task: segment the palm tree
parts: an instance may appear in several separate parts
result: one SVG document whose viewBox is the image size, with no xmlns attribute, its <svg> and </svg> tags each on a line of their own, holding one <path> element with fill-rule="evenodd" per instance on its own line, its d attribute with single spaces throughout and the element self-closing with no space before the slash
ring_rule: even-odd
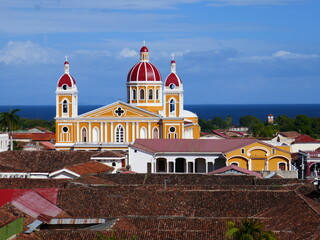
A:
<svg viewBox="0 0 320 240">
<path fill-rule="evenodd" d="M 15 110 L 11 110 L 8 112 L 4 112 L 0 113 L 0 130 L 6 132 L 10 133 L 9 134 L 11 145 L 10 149 L 13 150 L 12 135 L 12 131 L 18 130 L 20 127 L 20 117 L 15 113 L 21 110 L 19 109 L 13 109 Z"/>
<path fill-rule="evenodd" d="M 226 239 L 239 240 L 277 240 L 277 238 L 272 231 L 265 231 L 263 228 L 263 224 L 253 219 L 245 219 L 240 222 L 236 223 L 235 222 L 230 220 L 227 222 L 227 226 Z"/>
</svg>

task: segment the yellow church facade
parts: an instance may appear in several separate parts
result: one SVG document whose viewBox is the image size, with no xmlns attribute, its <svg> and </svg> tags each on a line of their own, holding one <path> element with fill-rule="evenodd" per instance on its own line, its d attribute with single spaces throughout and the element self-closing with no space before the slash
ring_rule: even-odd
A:
<svg viewBox="0 0 320 240">
<path fill-rule="evenodd" d="M 200 129 L 197 115 L 184 109 L 184 94 L 182 81 L 176 73 L 176 63 L 173 59 L 171 62 L 171 72 L 163 83 L 160 72 L 154 65 L 149 62 L 149 51 L 147 47 L 143 46 L 140 51 L 140 61 L 132 67 L 128 74 L 126 86 L 127 88 L 127 102 L 119 101 L 80 115 L 78 113 L 78 94 L 76 82 L 69 72 L 69 63 L 67 60 L 64 65 L 64 73 L 58 81 L 56 92 L 56 150 L 105 150 L 119 149 L 126 150 L 129 144 L 135 141 L 135 139 L 182 139 L 187 138 L 194 139 L 200 137 Z"/>
</svg>

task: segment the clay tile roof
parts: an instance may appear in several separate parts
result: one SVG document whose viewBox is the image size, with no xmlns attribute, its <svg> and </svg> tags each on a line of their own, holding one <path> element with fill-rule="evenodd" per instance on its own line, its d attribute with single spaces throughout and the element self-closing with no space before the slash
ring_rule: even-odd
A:
<svg viewBox="0 0 320 240">
<path fill-rule="evenodd" d="M 219 153 L 228 152 L 238 148 L 246 146 L 258 141 L 257 139 L 137 139 L 130 147 L 140 149 L 151 153 L 162 152 L 169 152 L 173 153 L 180 152 L 178 153 L 185 152 L 196 152 Z"/>
<path fill-rule="evenodd" d="M 123 151 L 103 151 L 93 155 L 92 158 L 101 158 L 106 157 L 110 158 L 114 157 L 119 158 L 125 157 L 125 152 Z"/>
<path fill-rule="evenodd" d="M 295 131 L 290 131 L 286 132 L 282 132 L 278 133 L 286 137 L 291 138 L 295 138 L 301 135 L 301 134 Z"/>
<path fill-rule="evenodd" d="M 231 170 L 235 170 L 236 171 L 247 175 L 251 175 L 255 176 L 259 178 L 262 178 L 260 174 L 257 173 L 240 167 L 233 165 L 228 165 L 230 166 L 223 167 L 219 169 L 209 172 L 208 174 L 217 174 L 226 172 Z"/>
<path fill-rule="evenodd" d="M 295 138 L 295 141 L 292 143 L 306 143 L 319 142 L 320 144 L 320 141 L 313 138 L 305 134 L 303 134 Z"/>
<path fill-rule="evenodd" d="M 9 212 L 3 209 L 0 209 L 0 228 L 17 219 L 18 217 L 19 216 L 15 216 Z"/>
<path fill-rule="evenodd" d="M 76 173 L 80 175 L 85 175 L 89 174 L 98 173 L 110 172 L 114 170 L 114 168 L 106 165 L 102 163 L 94 161 L 90 161 L 92 162 L 88 162 L 75 165 L 66 167 L 66 169 L 67 169 Z"/>
</svg>

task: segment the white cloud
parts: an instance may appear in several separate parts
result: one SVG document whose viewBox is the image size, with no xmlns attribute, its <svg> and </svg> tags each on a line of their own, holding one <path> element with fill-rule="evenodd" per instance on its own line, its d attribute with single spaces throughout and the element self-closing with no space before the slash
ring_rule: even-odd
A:
<svg viewBox="0 0 320 240">
<path fill-rule="evenodd" d="M 30 41 L 20 42 L 9 41 L 5 47 L 0 50 L 0 61 L 7 64 L 14 63 L 26 63 L 30 64 L 35 63 L 37 64 L 42 63 L 49 63 L 54 62 L 54 58 L 57 56 L 57 52 L 50 48 L 43 47 L 36 43 Z"/>
<path fill-rule="evenodd" d="M 125 48 L 121 50 L 119 55 L 122 57 L 126 58 L 135 57 L 139 54 L 134 50 L 132 50 L 128 48 Z"/>
<path fill-rule="evenodd" d="M 292 60 L 296 59 L 297 60 L 302 59 L 306 60 L 307 59 L 312 59 L 319 58 L 320 56 L 320 55 L 316 54 L 306 54 L 294 53 L 287 51 L 281 50 L 276 52 L 271 55 L 265 55 L 246 57 L 232 58 L 228 59 L 231 61 L 238 62 L 261 62 L 279 60 Z"/>
</svg>

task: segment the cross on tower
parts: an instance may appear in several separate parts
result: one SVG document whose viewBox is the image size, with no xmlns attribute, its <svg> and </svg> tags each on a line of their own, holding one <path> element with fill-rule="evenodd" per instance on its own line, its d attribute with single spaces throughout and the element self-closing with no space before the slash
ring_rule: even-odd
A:
<svg viewBox="0 0 320 240">
<path fill-rule="evenodd" d="M 116 111 L 115 109 L 115 113 L 120 117 L 124 112 L 124 110 L 120 107 L 118 107 Z"/>
</svg>

